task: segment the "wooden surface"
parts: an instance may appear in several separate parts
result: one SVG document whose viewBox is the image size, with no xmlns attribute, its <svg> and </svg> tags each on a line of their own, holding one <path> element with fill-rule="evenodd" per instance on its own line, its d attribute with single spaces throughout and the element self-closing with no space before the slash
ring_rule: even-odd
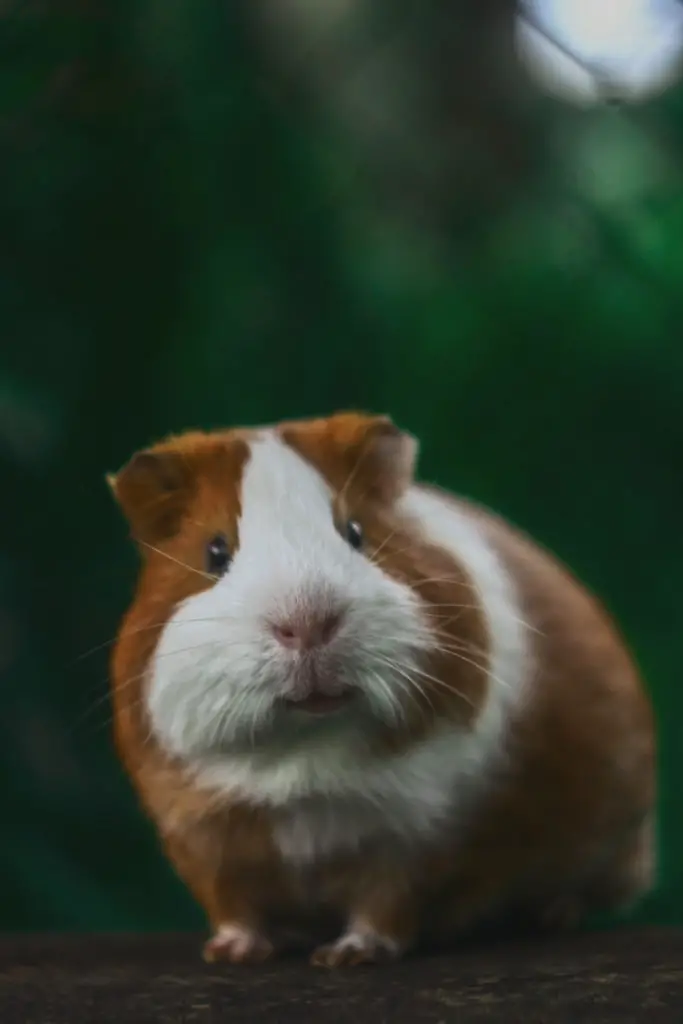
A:
<svg viewBox="0 0 683 1024">
<path fill-rule="evenodd" d="M 228 968 L 203 965 L 198 954 L 201 937 L 164 935 L 142 937 L 0 936 L 0 1021 L 4 1024 L 207 1024 L 217 1022 L 281 1024 L 436 1024 L 494 1022 L 509 1024 L 608 1024 L 683 1024 L 683 929 L 617 932 L 488 947 L 414 958 L 392 967 L 358 968 L 338 974 L 308 967 L 303 959 L 292 958 L 261 968 Z"/>
</svg>

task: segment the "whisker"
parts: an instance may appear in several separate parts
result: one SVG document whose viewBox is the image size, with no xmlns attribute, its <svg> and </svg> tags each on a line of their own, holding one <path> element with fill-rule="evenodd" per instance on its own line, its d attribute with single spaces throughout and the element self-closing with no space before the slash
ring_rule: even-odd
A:
<svg viewBox="0 0 683 1024">
<path fill-rule="evenodd" d="M 235 617 L 231 615 L 222 616 L 201 617 L 177 621 L 165 620 L 148 624 L 124 631 L 83 653 L 78 656 L 65 667 L 70 668 L 104 649 L 113 645 L 119 640 L 126 639 L 148 631 L 164 627 L 178 629 L 184 626 L 216 622 L 229 622 Z"/>
<path fill-rule="evenodd" d="M 206 641 L 202 643 L 161 653 L 155 654 L 155 658 L 165 658 L 198 650 L 202 650 L 209 646 L 223 645 L 224 641 L 222 640 Z M 95 711 L 111 697 L 111 690 L 109 687 L 106 693 L 100 697 L 80 715 L 71 728 L 77 728 Z M 142 671 L 125 679 L 118 683 L 115 688 L 117 692 L 122 692 L 143 678 L 149 670 L 149 664 Z M 104 678 L 101 682 L 106 684 L 108 680 Z"/>
<path fill-rule="evenodd" d="M 430 609 L 434 608 L 438 610 L 446 609 L 473 610 L 482 610 L 481 604 L 473 603 L 453 602 L 451 603 L 441 603 L 430 605 Z"/>
<path fill-rule="evenodd" d="M 506 612 L 506 616 L 510 621 L 515 622 L 531 632 L 533 632 L 541 636 L 545 635 L 542 630 L 520 617 L 511 612 Z M 438 609 L 455 608 L 459 608 L 465 610 L 483 610 L 482 605 L 472 604 L 462 604 L 454 603 L 452 604 L 439 604 L 432 606 Z"/>
<path fill-rule="evenodd" d="M 411 647 L 419 646 L 428 651 L 433 652 L 443 649 L 440 643 L 441 638 L 445 639 L 452 648 L 488 657 L 488 651 L 480 646 L 462 638 L 445 633 L 438 629 L 425 630 L 418 638 L 411 643 Z M 368 644 L 368 655 L 374 655 L 377 644 L 386 643 L 403 645 L 406 637 L 381 634 L 373 644 Z"/>
<path fill-rule="evenodd" d="M 461 650 L 454 648 L 443 647 L 441 652 L 451 654 L 456 658 L 473 666 L 473 667 L 486 674 L 487 677 L 504 689 L 510 689 L 510 684 L 501 677 L 492 672 L 488 664 L 483 664 L 467 657 Z"/>
<path fill-rule="evenodd" d="M 481 656 L 487 661 L 490 653 L 488 649 L 472 641 L 457 637 L 439 630 L 435 630 L 433 636 L 436 640 L 435 650 L 457 650 Z"/>
<path fill-rule="evenodd" d="M 102 698 L 97 701 L 95 705 L 91 706 L 68 727 L 67 735 L 71 737 L 80 729 L 91 716 L 92 712 L 101 708 L 112 695 L 108 691 Z M 93 734 L 105 728 L 113 725 L 115 718 L 114 714 L 110 713 L 101 722 L 96 722 L 93 726 Z M 131 708 L 136 708 L 142 704 L 142 698 L 139 698 L 131 703 Z"/>
<path fill-rule="evenodd" d="M 488 657 L 488 651 L 483 647 L 463 637 L 455 636 L 440 629 L 441 628 L 433 628 L 424 630 L 416 636 L 411 636 L 410 643 L 411 648 L 417 647 L 431 651 L 435 650 L 441 639 L 454 646 L 464 650 L 468 650 L 474 653 L 478 652 L 484 656 Z M 369 646 L 369 653 L 373 653 L 376 646 L 385 643 L 393 643 L 398 644 L 402 647 L 405 643 L 405 636 L 394 636 L 383 633 L 377 636 Z"/>
<path fill-rule="evenodd" d="M 476 659 L 476 667 L 485 672 L 488 672 L 488 662 L 487 653 L 479 648 L 461 647 L 441 644 L 434 648 L 433 654 L 451 655 L 457 657 L 464 661 L 468 657 Z"/>
<path fill-rule="evenodd" d="M 361 452 L 356 462 L 352 468 L 339 494 L 339 501 L 343 501 L 350 486 L 357 474 L 364 460 L 368 454 L 370 449 L 365 447 Z"/>
<path fill-rule="evenodd" d="M 392 556 L 395 557 L 411 552 L 415 550 L 414 544 L 409 544 L 395 551 L 389 552 L 380 560 L 375 563 L 381 567 L 386 564 L 387 559 Z M 390 535 L 392 538 L 398 531 L 398 527 Z M 382 547 L 388 542 L 388 539 L 383 542 Z M 376 551 L 371 557 L 374 559 L 377 553 Z"/>
<path fill-rule="evenodd" d="M 190 572 L 192 572 L 213 583 L 216 583 L 216 577 L 204 571 L 196 569 L 195 567 L 185 563 L 159 548 L 147 542 L 142 542 L 143 546 L 166 558 L 175 564 Z"/>
<path fill-rule="evenodd" d="M 447 627 L 451 627 L 461 619 L 464 609 L 460 609 L 456 614 L 454 614 L 442 621 L 436 631 L 437 635 L 451 636 L 453 635 L 446 631 Z"/>
<path fill-rule="evenodd" d="M 383 694 L 387 706 L 391 708 L 393 718 L 405 718 L 405 710 L 402 704 L 398 701 L 391 687 L 378 671 L 373 671 L 372 674 L 376 684 Z M 419 707 L 419 702 L 409 686 L 401 679 L 396 680 L 402 691 Z"/>
<path fill-rule="evenodd" d="M 419 580 L 405 580 L 406 585 L 417 588 L 438 583 L 451 584 L 466 588 L 479 596 L 480 592 L 478 586 L 473 582 L 463 577 L 447 576 L 431 577 Z M 541 636 L 545 635 L 542 630 L 528 622 L 524 619 L 509 611 L 508 616 L 510 620 L 515 622 L 532 632 L 536 633 Z M 469 605 L 461 603 L 448 604 L 444 603 L 438 603 L 434 607 L 439 608 L 456 607 L 474 610 L 482 609 L 482 604 L 473 604 Z M 374 563 L 380 567 L 386 562 L 386 556 L 384 560 L 375 561 L 375 557 L 372 555 Z M 406 547 L 400 552 L 391 553 L 396 554 L 411 551 L 411 547 Z"/>
<path fill-rule="evenodd" d="M 406 585 L 413 587 L 419 587 L 435 583 L 453 583 L 467 588 L 479 596 L 479 588 L 472 582 L 461 578 L 451 577 L 433 577 L 415 581 L 406 581 Z M 458 608 L 472 610 L 483 610 L 483 603 L 469 604 L 461 602 L 443 603 L 439 602 L 431 606 L 437 609 Z M 530 631 L 543 636 L 544 634 L 542 630 L 512 612 L 506 612 L 507 617 Z"/>
<path fill-rule="evenodd" d="M 391 531 L 369 557 L 376 565 L 381 565 L 382 563 L 376 561 L 379 554 L 393 538 L 397 532 L 397 527 Z M 402 552 L 398 552 L 397 554 Z"/>
<path fill-rule="evenodd" d="M 447 644 L 439 643 L 433 648 L 433 652 L 451 655 L 457 659 L 472 666 L 485 674 L 503 688 L 509 688 L 509 684 L 492 672 L 488 663 L 488 653 L 474 645 L 461 645 L 451 642 Z M 449 684 L 430 675 L 416 666 L 415 671 L 431 679 L 435 684 L 444 686 L 450 689 Z M 392 664 L 396 667 L 401 667 L 390 659 L 385 659 L 375 652 L 374 656 Z M 479 661 L 472 657 L 468 657 L 468 654 L 477 655 L 484 658 L 484 661 Z"/>
<path fill-rule="evenodd" d="M 417 690 L 419 694 L 423 696 L 433 711 L 433 705 L 423 687 L 416 683 L 402 670 L 398 666 L 393 666 L 391 670 L 397 672 L 400 678 L 395 680 L 400 687 L 403 693 L 411 699 L 421 713 L 425 715 L 425 709 L 421 707 L 419 702 L 413 690 Z M 390 690 L 388 684 L 384 681 L 385 687 Z M 381 679 L 378 673 L 374 673 L 377 678 Z"/>
<path fill-rule="evenodd" d="M 447 692 L 459 697 L 476 711 L 476 706 L 472 700 L 460 691 L 440 680 L 436 677 L 412 665 L 409 672 L 397 664 L 388 660 L 383 662 L 394 671 L 398 673 L 412 685 L 417 686 L 414 674 L 422 678 L 437 685 Z"/>
</svg>

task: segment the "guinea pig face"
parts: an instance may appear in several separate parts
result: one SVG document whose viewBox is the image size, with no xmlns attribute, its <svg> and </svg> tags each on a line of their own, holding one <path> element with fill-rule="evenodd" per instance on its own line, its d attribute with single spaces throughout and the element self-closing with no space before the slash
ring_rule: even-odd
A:
<svg viewBox="0 0 683 1024">
<path fill-rule="evenodd" d="M 395 431 L 375 440 L 375 449 L 349 443 L 350 426 L 367 433 L 367 421 L 320 421 L 319 433 L 308 427 L 209 436 L 183 448 L 181 463 L 171 444 L 165 455 L 146 454 L 157 477 L 152 488 L 134 490 L 124 471 L 114 486 L 139 538 L 147 555 L 139 596 L 148 618 L 166 619 L 147 664 L 142 697 L 154 735 L 167 752 L 190 761 L 216 753 L 269 743 L 322 729 L 398 723 L 404 714 L 424 656 L 434 639 L 421 601 L 414 590 L 382 569 L 381 537 L 370 538 L 366 503 L 346 500 L 359 479 L 366 479 L 375 508 L 390 501 L 410 457 Z M 159 494 L 159 459 L 168 478 L 168 457 L 176 467 Z M 389 455 L 393 473 L 380 461 Z M 359 468 L 364 459 L 371 474 Z"/>
</svg>

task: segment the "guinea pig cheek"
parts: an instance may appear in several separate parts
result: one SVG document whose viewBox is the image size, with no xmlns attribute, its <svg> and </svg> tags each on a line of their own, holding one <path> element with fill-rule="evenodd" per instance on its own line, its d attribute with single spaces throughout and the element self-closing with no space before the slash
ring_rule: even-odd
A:
<svg viewBox="0 0 683 1024">
<path fill-rule="evenodd" d="M 152 731 L 163 748 L 171 755 L 190 760 L 254 737 L 270 720 L 277 691 L 278 670 L 273 661 L 273 653 L 264 642 L 262 625 L 257 616 L 249 614 L 243 598 L 227 576 L 207 590 L 191 597 L 178 606 L 161 633 L 147 672 L 146 705 Z"/>
<path fill-rule="evenodd" d="M 390 725 L 404 718 L 407 705 L 415 702 L 415 690 L 419 687 L 428 653 L 434 648 L 436 641 L 422 602 L 408 586 L 393 579 L 371 563 L 366 563 L 364 573 L 360 574 L 350 592 L 345 628 L 338 637 L 336 651 L 340 675 L 344 683 L 360 690 L 374 715 Z"/>
</svg>

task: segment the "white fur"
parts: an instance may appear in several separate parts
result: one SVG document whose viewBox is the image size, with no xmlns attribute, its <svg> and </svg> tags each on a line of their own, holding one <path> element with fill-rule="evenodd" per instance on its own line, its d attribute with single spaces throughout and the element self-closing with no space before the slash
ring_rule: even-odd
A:
<svg viewBox="0 0 683 1024">
<path fill-rule="evenodd" d="M 270 949 L 270 943 L 255 931 L 238 923 L 229 922 L 220 925 L 213 937 L 206 945 L 204 956 L 208 962 L 224 958 L 240 961 L 260 952 L 267 953 Z"/>
<path fill-rule="evenodd" d="M 360 552 L 351 549 L 333 525 L 330 491 L 320 474 L 273 435 L 265 432 L 254 444 L 243 475 L 239 549 L 228 574 L 212 588 L 180 605 L 164 629 L 151 668 L 148 703 L 153 729 L 165 748 L 184 759 L 201 785 L 274 808 L 277 842 L 286 860 L 301 864 L 388 834 L 411 843 L 431 834 L 446 818 L 453 821 L 485 779 L 502 746 L 508 708 L 518 700 L 527 671 L 527 646 L 512 583 L 473 519 L 446 500 L 413 487 L 399 508 L 430 541 L 452 552 L 467 568 L 483 605 L 491 635 L 491 684 L 488 702 L 475 731 L 464 733 L 445 727 L 408 753 L 379 760 L 367 753 L 365 727 L 373 716 L 390 720 L 397 712 L 407 680 L 430 641 L 419 603 L 409 588 L 392 580 Z M 267 630 L 267 619 L 310 607 L 345 610 L 344 624 L 324 655 L 332 677 L 356 684 L 367 703 L 367 719 L 351 710 L 318 722 L 299 712 L 274 712 L 273 699 L 290 691 L 295 653 L 280 649 Z M 256 740 L 251 750 L 243 741 Z"/>
<path fill-rule="evenodd" d="M 351 928 L 339 937 L 337 941 L 317 953 L 327 953 L 333 962 L 343 963 L 346 955 L 360 953 L 365 954 L 369 960 L 378 960 L 383 959 L 392 960 L 398 958 L 403 951 L 400 943 L 389 937 L 381 935 L 371 928 L 360 922 L 353 924 Z M 324 955 L 321 961 L 325 962 Z"/>
<path fill-rule="evenodd" d="M 489 641 L 489 698 L 477 724 L 476 736 L 479 761 L 482 770 L 502 746 L 502 736 L 508 716 L 523 697 L 524 685 L 531 673 L 531 656 L 528 627 L 523 620 L 514 584 L 499 556 L 472 515 L 447 496 L 418 487 L 412 487 L 401 501 L 400 512 L 412 520 L 428 541 L 452 553 L 466 570 L 485 615 Z"/>
</svg>

